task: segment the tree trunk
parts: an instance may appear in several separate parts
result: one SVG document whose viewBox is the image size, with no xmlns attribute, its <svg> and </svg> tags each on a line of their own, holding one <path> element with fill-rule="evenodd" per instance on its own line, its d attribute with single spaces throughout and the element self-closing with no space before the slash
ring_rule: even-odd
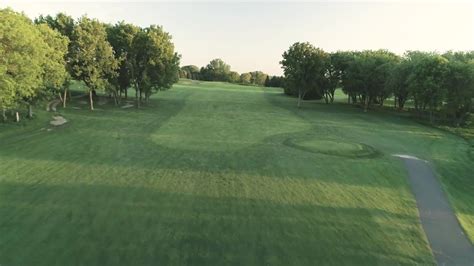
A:
<svg viewBox="0 0 474 266">
<path fill-rule="evenodd" d="M 93 112 L 94 108 L 93 101 L 93 97 L 92 90 L 89 91 L 90 106 L 90 110 L 92 110 Z"/>
<path fill-rule="evenodd" d="M 114 91 L 113 94 L 115 106 L 117 106 L 118 105 L 117 92 Z"/>
<path fill-rule="evenodd" d="M 2 113 L 3 121 L 6 122 L 7 121 L 6 110 L 5 108 L 2 108 Z"/>
<path fill-rule="evenodd" d="M 19 122 L 20 120 L 19 112 L 16 112 L 15 115 L 16 122 Z"/>
<path fill-rule="evenodd" d="M 136 108 L 140 108 L 139 94 L 138 90 L 139 91 L 138 87 L 136 87 Z"/>
<path fill-rule="evenodd" d="M 367 112 L 369 104 L 369 98 L 367 95 L 365 98 L 364 108 L 364 112 Z"/>
<path fill-rule="evenodd" d="M 67 88 L 65 88 L 63 100 L 63 108 L 66 108 L 67 94 Z"/>
<path fill-rule="evenodd" d="M 127 96 L 128 92 L 127 94 L 128 90 L 128 89 L 127 87 L 124 91 L 125 97 L 126 100 L 127 98 L 128 94 Z"/>
<path fill-rule="evenodd" d="M 28 105 L 28 117 L 31 118 L 33 117 L 33 111 L 32 106 L 29 102 Z"/>
<path fill-rule="evenodd" d="M 300 108 L 301 107 L 301 103 L 302 93 L 300 89 L 298 92 L 298 98 L 297 107 Z"/>
</svg>

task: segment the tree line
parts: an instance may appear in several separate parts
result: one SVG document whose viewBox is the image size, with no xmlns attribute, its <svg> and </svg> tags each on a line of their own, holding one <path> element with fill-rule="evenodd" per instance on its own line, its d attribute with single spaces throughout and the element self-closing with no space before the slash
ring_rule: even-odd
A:
<svg viewBox="0 0 474 266">
<path fill-rule="evenodd" d="M 306 42 L 293 44 L 284 54 L 281 63 L 284 73 L 284 87 L 285 93 L 298 97 L 297 105 L 301 106 L 302 99 L 324 99 L 326 103 L 333 103 L 335 90 L 340 87 L 346 95 L 349 103 L 361 105 L 365 111 L 376 105 L 382 106 L 387 98 L 394 98 L 394 108 L 403 109 L 407 101 L 412 101 L 416 114 L 427 114 L 431 122 L 437 117 L 444 117 L 455 125 L 462 125 L 467 121 L 472 109 L 472 104 L 474 96 L 474 51 L 464 52 L 448 52 L 441 54 L 435 52 L 407 51 L 401 56 L 386 50 L 342 51 L 329 53 Z"/>
<path fill-rule="evenodd" d="M 128 89 L 133 88 L 135 92 L 135 103 L 138 108 L 142 102 L 147 102 L 152 93 L 170 88 L 178 79 L 180 56 L 175 51 L 171 35 L 164 31 L 162 27 L 154 25 L 143 28 L 122 21 L 113 25 L 83 16 L 76 20 L 66 14 L 60 13 L 55 16 L 40 16 L 32 21 L 23 14 L 8 9 L 0 9 L 0 108 L 2 112 L 3 120 L 7 120 L 8 110 L 15 110 L 28 105 L 28 115 L 32 117 L 32 107 L 38 102 L 59 97 L 66 108 L 69 84 L 73 79 L 81 81 L 87 86 L 90 109 L 93 110 L 97 91 L 103 91 L 112 97 L 117 105 L 123 98 L 127 98 Z"/>
<path fill-rule="evenodd" d="M 196 80 L 211 81 L 219 81 L 245 85 L 250 85 L 272 87 L 282 87 L 282 78 L 278 76 L 271 76 L 261 71 L 256 71 L 239 74 L 238 72 L 231 70 L 231 66 L 227 64 L 221 59 L 213 59 L 205 66 L 200 68 L 194 65 L 189 65 L 181 67 L 179 74 L 180 78 L 184 78 Z"/>
</svg>

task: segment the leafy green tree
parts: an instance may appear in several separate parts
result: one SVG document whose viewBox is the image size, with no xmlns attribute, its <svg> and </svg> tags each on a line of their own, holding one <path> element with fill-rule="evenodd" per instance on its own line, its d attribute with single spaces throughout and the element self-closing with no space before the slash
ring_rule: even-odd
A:
<svg viewBox="0 0 474 266">
<path fill-rule="evenodd" d="M 357 103 L 357 96 L 360 86 L 360 73 L 356 59 L 360 52 L 344 51 L 339 51 L 331 54 L 331 63 L 335 69 L 337 77 L 340 81 L 340 85 L 344 93 L 348 95 L 348 103 Z"/>
<path fill-rule="evenodd" d="M 132 55 L 132 48 L 133 41 L 135 37 L 140 30 L 140 28 L 132 24 L 129 24 L 122 21 L 115 24 L 106 28 L 107 34 L 107 39 L 111 45 L 114 50 L 114 55 L 119 64 L 118 72 L 116 76 L 112 76 L 111 83 L 120 90 L 120 94 L 124 93 L 126 100 L 128 96 L 128 89 L 132 83 L 132 66 L 133 62 Z"/>
<path fill-rule="evenodd" d="M 244 84 L 245 85 L 251 84 L 251 80 L 252 76 L 250 73 L 242 73 L 240 76 L 240 83 Z"/>
<path fill-rule="evenodd" d="M 400 60 L 400 57 L 391 52 L 384 50 L 378 50 L 371 53 L 372 61 L 375 66 L 374 70 L 370 75 L 369 80 L 372 86 L 370 87 L 369 96 L 373 98 L 375 102 L 382 106 L 385 100 L 393 94 L 389 87 L 386 86 L 393 68 Z M 369 102 L 370 105 L 373 102 Z"/>
<path fill-rule="evenodd" d="M 39 100 L 60 93 L 62 88 L 64 88 L 69 77 L 66 67 L 65 55 L 67 54 L 69 41 L 68 38 L 62 35 L 57 31 L 52 29 L 46 24 L 40 24 L 36 26 L 41 34 L 43 40 L 46 45 L 45 50 L 45 57 L 43 61 L 42 86 L 38 93 L 33 96 L 28 97 L 27 101 L 29 109 L 29 116 L 32 117 L 32 106 Z M 66 97 L 66 88 L 65 91 L 63 101 L 65 107 Z"/>
<path fill-rule="evenodd" d="M 63 13 L 59 13 L 54 17 L 50 15 L 45 16 L 41 15 L 37 18 L 34 20 L 35 24 L 46 24 L 51 28 L 58 31 L 61 34 L 69 39 L 71 39 L 74 28 L 75 23 L 73 18 Z"/>
<path fill-rule="evenodd" d="M 4 120 L 7 119 L 5 111 L 20 104 L 23 100 L 31 98 L 38 94 L 42 86 L 43 82 L 44 66 L 48 48 L 40 32 L 27 17 L 10 9 L 0 9 L 0 107 L 2 110 Z"/>
<path fill-rule="evenodd" d="M 73 78 L 83 81 L 88 88 L 90 104 L 90 109 L 94 111 L 93 98 L 93 94 L 98 90 L 104 90 L 108 85 L 108 79 L 112 76 L 116 75 L 116 71 L 118 68 L 118 62 L 115 58 L 113 49 L 107 40 L 107 34 L 103 24 L 97 20 L 88 18 L 83 15 L 77 22 L 72 33 L 71 42 L 70 66 Z"/>
<path fill-rule="evenodd" d="M 65 53 L 65 58 L 66 62 L 71 62 L 71 52 L 72 48 L 71 43 L 72 36 L 75 25 L 75 22 L 73 18 L 63 13 L 59 13 L 54 17 L 49 15 L 45 16 L 41 15 L 34 20 L 35 24 L 46 24 L 52 29 L 57 31 L 68 39 L 68 50 L 66 54 Z M 67 69 L 69 73 L 68 79 L 66 80 L 67 84 L 64 85 L 64 95 L 62 98 L 63 106 L 65 109 L 66 105 L 68 92 L 68 86 L 70 79 L 72 75 L 72 70 L 68 64 Z"/>
<path fill-rule="evenodd" d="M 333 62 L 333 54 L 330 54 L 329 57 L 328 63 L 326 66 L 326 70 L 324 74 L 324 78 L 322 82 L 321 89 L 323 95 L 326 103 L 331 103 L 334 101 L 334 97 L 335 91 L 339 85 L 340 83 L 340 73 Z"/>
<path fill-rule="evenodd" d="M 201 68 L 200 75 L 201 73 L 201 77 L 203 80 L 212 81 L 229 81 L 229 77 L 231 70 L 229 69 L 231 69 L 230 65 L 226 64 L 222 59 L 214 59 L 205 67 Z"/>
<path fill-rule="evenodd" d="M 301 107 L 301 100 L 304 98 L 305 94 L 311 91 L 321 92 L 323 82 L 329 58 L 329 55 L 322 50 L 313 46 L 309 43 L 296 43 L 289 47 L 289 50 L 284 52 L 282 61 L 280 62 L 283 69 L 286 81 L 286 85 L 292 90 L 297 91 L 298 102 L 296 106 Z"/>
<path fill-rule="evenodd" d="M 264 86 L 266 80 L 268 76 L 268 75 L 264 73 L 261 71 L 253 71 L 255 72 L 250 72 L 251 76 L 251 83 L 255 85 L 262 86 Z"/>
<path fill-rule="evenodd" d="M 409 52 L 408 55 L 413 61 L 414 65 L 408 78 L 409 90 L 414 99 L 416 110 L 424 110 L 428 107 L 430 114 L 430 121 L 433 122 L 433 112 L 437 110 L 437 108 L 441 106 L 447 92 L 446 89 L 446 82 L 445 82 L 448 72 L 448 60 L 440 55 L 434 53 L 414 52 Z"/>
<path fill-rule="evenodd" d="M 174 45 L 171 41 L 171 35 L 158 26 L 153 25 L 138 32 L 133 41 L 132 46 L 132 77 L 136 90 L 136 106 L 139 107 L 142 100 L 142 95 L 145 94 L 146 101 L 152 93 L 157 91 L 169 89 L 178 79 L 179 66 L 180 56 L 174 50 Z"/>
<path fill-rule="evenodd" d="M 183 71 L 185 79 L 186 78 L 195 80 L 199 79 L 200 70 L 197 66 L 193 65 L 186 65 L 188 66 L 184 66 L 180 69 Z"/>
<path fill-rule="evenodd" d="M 386 85 L 391 92 L 392 92 L 394 96 L 395 106 L 396 107 L 401 110 L 403 109 L 406 102 L 409 98 L 408 83 L 408 77 L 411 72 L 411 67 L 414 65 L 407 58 L 403 58 L 399 63 L 393 65 Z"/>
<path fill-rule="evenodd" d="M 383 104 L 383 102 L 391 93 L 387 86 L 386 87 L 393 65 L 399 60 L 396 55 L 385 50 L 379 50 L 375 51 L 369 50 L 361 52 L 352 52 L 344 54 L 340 53 L 336 56 L 334 65 L 340 72 L 343 91 L 348 94 L 354 104 L 357 100 L 357 96 L 364 107 L 365 112 L 372 104 L 376 103 Z"/>
<path fill-rule="evenodd" d="M 267 80 L 265 84 L 266 87 L 280 87 L 280 88 L 284 87 L 284 78 L 280 76 L 268 76 Z"/>
<path fill-rule="evenodd" d="M 472 111 L 472 102 L 474 98 L 474 52 L 470 53 L 457 52 L 455 53 L 450 52 L 442 56 L 449 60 L 448 67 L 448 72 L 446 76 L 445 82 L 447 90 L 445 111 L 452 119 L 453 126 L 459 126 L 465 122 Z"/>
<path fill-rule="evenodd" d="M 235 72 L 236 71 L 231 71 L 229 75 L 229 82 L 234 83 L 239 83 L 240 81 L 240 77 L 239 73 Z"/>
</svg>

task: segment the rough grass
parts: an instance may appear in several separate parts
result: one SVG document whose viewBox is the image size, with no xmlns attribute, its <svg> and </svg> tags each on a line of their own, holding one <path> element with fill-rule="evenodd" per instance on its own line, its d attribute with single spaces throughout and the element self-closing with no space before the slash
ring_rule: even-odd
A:
<svg viewBox="0 0 474 266">
<path fill-rule="evenodd" d="M 418 218 L 416 204 L 408 186 L 404 166 L 392 153 L 407 153 L 432 161 L 439 173 L 462 222 L 472 239 L 474 232 L 472 182 L 468 175 L 473 159 L 466 156 L 467 143 L 456 136 L 413 123 L 406 119 L 362 111 L 342 104 L 326 105 L 314 102 L 304 103 L 303 109 L 297 109 L 295 99 L 284 97 L 279 90 L 216 83 L 187 81 L 153 97 L 149 105 L 139 110 L 116 108 L 108 104 L 101 105 L 99 111 L 91 112 L 79 100 L 60 112 L 69 122 L 50 131 L 40 129 L 48 124 L 52 114 L 41 113 L 33 124 L 0 126 L 0 265 L 154 265 L 158 264 L 217 265 L 312 265 L 435 264 Z M 328 148 L 333 154 L 313 152 L 287 145 L 287 141 L 295 141 L 300 145 L 323 150 L 321 140 L 344 140 L 338 148 Z M 338 151 L 355 152 L 361 143 L 380 153 L 374 157 L 348 157 Z"/>
</svg>

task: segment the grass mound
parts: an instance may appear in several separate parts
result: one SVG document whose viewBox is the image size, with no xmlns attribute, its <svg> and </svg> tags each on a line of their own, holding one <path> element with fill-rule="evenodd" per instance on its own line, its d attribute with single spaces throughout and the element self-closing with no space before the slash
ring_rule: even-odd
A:
<svg viewBox="0 0 474 266">
<path fill-rule="evenodd" d="M 357 143 L 340 140 L 330 139 L 307 139 L 303 140 L 293 139 L 287 139 L 284 144 L 291 147 L 305 151 L 310 152 L 342 157 L 351 158 L 372 158 L 380 156 L 381 152 L 370 146 L 362 143 Z"/>
</svg>

